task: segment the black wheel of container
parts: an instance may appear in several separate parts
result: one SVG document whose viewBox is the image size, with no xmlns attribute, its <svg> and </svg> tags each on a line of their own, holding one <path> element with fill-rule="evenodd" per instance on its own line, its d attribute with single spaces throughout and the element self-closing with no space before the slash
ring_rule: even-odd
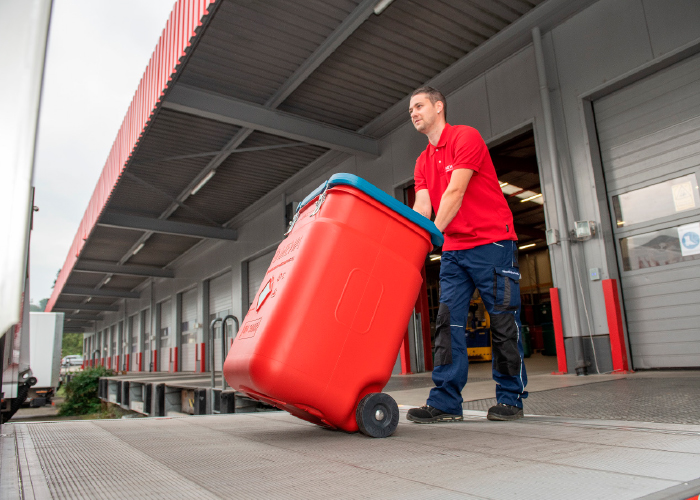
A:
<svg viewBox="0 0 700 500">
<path fill-rule="evenodd" d="M 384 438 L 393 434 L 398 426 L 399 418 L 399 413 L 398 406 L 392 397 L 383 393 L 370 393 L 361 400 L 356 410 L 356 420 L 360 430 L 365 435 L 376 438 Z"/>
</svg>

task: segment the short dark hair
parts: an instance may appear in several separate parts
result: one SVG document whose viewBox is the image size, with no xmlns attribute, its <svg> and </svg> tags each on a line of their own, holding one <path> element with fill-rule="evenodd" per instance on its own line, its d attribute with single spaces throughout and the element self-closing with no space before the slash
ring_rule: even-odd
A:
<svg viewBox="0 0 700 500">
<path fill-rule="evenodd" d="M 426 94 L 433 105 L 439 101 L 443 103 L 443 115 L 446 121 L 447 111 L 447 104 L 445 96 L 441 92 L 434 88 L 428 86 L 424 86 L 414 90 L 410 97 L 411 98 L 417 95 L 422 94 Z"/>
</svg>

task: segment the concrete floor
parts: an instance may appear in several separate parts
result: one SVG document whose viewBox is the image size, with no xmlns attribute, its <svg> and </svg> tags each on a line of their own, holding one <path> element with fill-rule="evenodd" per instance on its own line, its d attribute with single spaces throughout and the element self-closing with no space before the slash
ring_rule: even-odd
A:
<svg viewBox="0 0 700 500">
<path fill-rule="evenodd" d="M 464 423 L 417 425 L 405 420 L 407 408 L 424 402 L 431 384 L 429 374 L 394 377 L 386 389 L 401 406 L 401 420 L 395 435 L 386 439 L 372 439 L 359 435 L 325 430 L 281 412 L 174 418 L 157 418 L 39 423 L 14 422 L 3 426 L 0 441 L 0 498 L 244 498 L 337 498 L 590 499 L 688 499 L 700 493 L 700 425 L 634 421 L 625 404 L 619 405 L 617 418 L 576 418 L 549 413 L 533 415 L 526 400 L 526 419 L 514 422 L 489 422 L 484 411 L 466 410 Z M 649 420 L 686 396 L 697 402 L 693 388 L 700 387 L 700 371 L 646 372 L 623 375 L 600 375 L 584 377 L 547 375 L 552 358 L 529 359 L 531 397 L 549 398 L 532 406 L 545 411 L 559 407 L 603 407 L 602 403 L 571 404 L 583 390 L 598 401 L 623 401 L 631 383 L 662 393 L 642 407 Z M 472 364 L 465 405 L 488 405 L 494 389 L 487 365 Z"/>
</svg>

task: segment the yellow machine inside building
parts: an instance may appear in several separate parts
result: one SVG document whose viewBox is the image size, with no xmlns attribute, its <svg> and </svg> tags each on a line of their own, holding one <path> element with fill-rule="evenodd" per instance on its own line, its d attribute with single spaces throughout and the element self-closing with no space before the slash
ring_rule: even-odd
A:
<svg viewBox="0 0 700 500">
<path fill-rule="evenodd" d="M 492 354 L 490 326 L 490 317 L 477 290 L 470 301 L 469 312 L 467 319 L 467 324 L 465 333 L 467 342 L 467 350 L 469 361 L 492 361 Z"/>
</svg>

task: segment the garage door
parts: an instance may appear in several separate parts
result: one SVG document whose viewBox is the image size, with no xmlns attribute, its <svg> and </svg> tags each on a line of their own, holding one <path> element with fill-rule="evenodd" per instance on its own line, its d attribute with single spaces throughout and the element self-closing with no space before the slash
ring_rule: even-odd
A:
<svg viewBox="0 0 700 500">
<path fill-rule="evenodd" d="M 252 303 L 263 281 L 263 280 L 275 254 L 275 250 L 254 259 L 248 262 L 248 307 Z"/>
<path fill-rule="evenodd" d="M 118 355 L 117 346 L 117 325 L 112 325 L 110 329 L 110 334 L 109 338 L 110 340 L 110 349 L 109 353 L 110 357 L 110 362 L 109 366 L 114 370 L 118 370 L 117 363 L 117 353 Z"/>
<path fill-rule="evenodd" d="M 635 368 L 700 367 L 700 231 L 700 195 L 697 188 L 700 175 L 700 56 L 695 56 L 595 102 L 594 109 L 617 250 L 632 358 Z"/>
<path fill-rule="evenodd" d="M 195 371 L 196 345 L 196 332 L 195 325 L 197 321 L 197 301 L 198 297 L 196 288 L 182 294 L 182 332 L 181 349 L 182 371 Z"/>
<path fill-rule="evenodd" d="M 171 358 L 170 347 L 170 337 L 172 333 L 172 327 L 171 323 L 172 309 L 171 300 L 168 300 L 160 304 L 160 331 L 158 337 L 159 342 L 158 345 L 158 371 L 169 371 Z"/>
<path fill-rule="evenodd" d="M 130 359 L 130 363 L 129 370 L 134 371 L 138 371 L 138 352 L 139 354 L 138 342 L 140 333 L 139 328 L 138 314 L 133 314 L 129 319 L 129 327 L 130 337 L 129 341 Z"/>
<path fill-rule="evenodd" d="M 153 371 L 152 342 L 151 335 L 152 329 L 150 309 L 148 309 L 141 312 L 142 318 L 142 335 L 143 357 L 142 355 L 143 370 L 149 372 Z"/>
<path fill-rule="evenodd" d="M 232 274 L 228 272 L 210 281 L 210 303 L 209 322 L 216 318 L 223 318 L 232 312 Z M 222 365 L 221 356 L 221 331 L 220 324 L 217 324 L 214 331 L 214 342 L 215 362 L 216 370 L 221 370 Z"/>
</svg>

